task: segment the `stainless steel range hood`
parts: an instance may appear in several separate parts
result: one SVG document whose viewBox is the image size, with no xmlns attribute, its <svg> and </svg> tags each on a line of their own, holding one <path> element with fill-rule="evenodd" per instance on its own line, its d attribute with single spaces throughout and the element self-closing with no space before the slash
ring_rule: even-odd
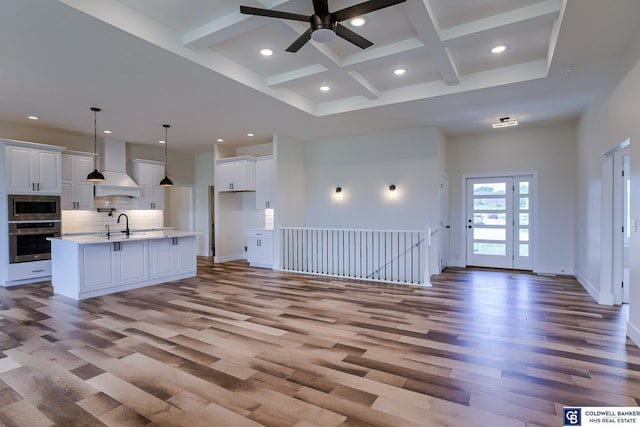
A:
<svg viewBox="0 0 640 427">
<path fill-rule="evenodd" d="M 95 184 L 95 196 L 99 197 L 114 196 L 140 197 L 141 191 L 137 184 L 126 174 L 126 144 L 124 140 L 106 138 L 102 144 L 100 144 L 99 155 L 101 171 L 105 177 L 105 181 Z"/>
</svg>

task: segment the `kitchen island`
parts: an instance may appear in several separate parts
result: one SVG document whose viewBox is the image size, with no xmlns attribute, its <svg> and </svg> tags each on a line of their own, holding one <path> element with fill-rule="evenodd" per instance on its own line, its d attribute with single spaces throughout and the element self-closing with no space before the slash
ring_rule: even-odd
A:
<svg viewBox="0 0 640 427">
<path fill-rule="evenodd" d="M 123 233 L 113 233 L 109 236 L 103 235 L 80 235 L 51 238 L 51 254 L 52 282 L 54 293 L 62 295 L 78 300 L 196 276 L 196 237 L 199 233 L 169 230 L 162 231 L 134 232 L 127 236 Z"/>
</svg>

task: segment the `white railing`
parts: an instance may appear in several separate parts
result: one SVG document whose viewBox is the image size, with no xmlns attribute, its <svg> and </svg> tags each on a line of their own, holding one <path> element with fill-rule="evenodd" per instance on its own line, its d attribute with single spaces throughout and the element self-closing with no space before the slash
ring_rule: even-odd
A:
<svg viewBox="0 0 640 427">
<path fill-rule="evenodd" d="M 413 284 L 429 284 L 428 261 L 428 232 L 412 230 L 370 230 L 296 227 L 280 227 L 280 266 L 282 270 L 338 277 L 394 283 Z"/>
</svg>

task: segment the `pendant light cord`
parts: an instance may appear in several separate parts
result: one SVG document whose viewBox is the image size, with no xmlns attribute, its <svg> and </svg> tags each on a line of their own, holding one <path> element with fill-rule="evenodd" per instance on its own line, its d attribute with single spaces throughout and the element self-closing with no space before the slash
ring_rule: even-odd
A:
<svg viewBox="0 0 640 427">
<path fill-rule="evenodd" d="M 93 109 L 94 113 L 94 169 L 98 170 L 97 169 L 97 109 Z"/>
<path fill-rule="evenodd" d="M 168 176 L 168 139 L 167 134 L 169 126 L 170 125 L 163 125 L 165 128 L 165 176 Z"/>
</svg>

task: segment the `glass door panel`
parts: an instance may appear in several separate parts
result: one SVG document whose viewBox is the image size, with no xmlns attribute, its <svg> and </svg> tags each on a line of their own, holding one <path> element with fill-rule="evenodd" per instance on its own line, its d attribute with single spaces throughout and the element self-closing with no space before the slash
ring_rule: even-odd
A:
<svg viewBox="0 0 640 427">
<path fill-rule="evenodd" d="M 513 190 L 513 177 L 503 178 L 485 178 L 467 179 L 467 204 L 468 208 L 467 229 L 467 265 L 501 268 L 512 268 L 513 240 L 513 228 L 511 224 L 513 220 Z"/>
<path fill-rule="evenodd" d="M 531 253 L 532 237 L 531 231 L 532 211 L 534 191 L 532 175 L 467 179 L 467 265 L 499 268 L 532 269 Z"/>
</svg>

